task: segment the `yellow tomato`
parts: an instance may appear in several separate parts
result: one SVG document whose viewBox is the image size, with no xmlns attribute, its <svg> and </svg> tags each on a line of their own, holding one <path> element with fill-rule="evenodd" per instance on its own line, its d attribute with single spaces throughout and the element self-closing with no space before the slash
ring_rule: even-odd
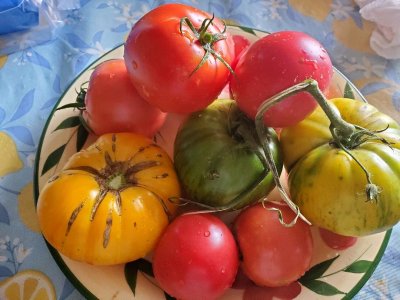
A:
<svg viewBox="0 0 400 300">
<path fill-rule="evenodd" d="M 59 174 L 49 180 L 39 195 L 37 210 L 40 226 L 46 240 L 61 253 L 72 259 L 98 265 L 108 265 L 128 262 L 143 257 L 152 250 L 176 208 L 176 203 L 170 199 L 180 197 L 180 187 L 172 162 L 165 151 L 146 137 L 130 133 L 104 134 L 92 145 L 72 156 Z"/>
</svg>

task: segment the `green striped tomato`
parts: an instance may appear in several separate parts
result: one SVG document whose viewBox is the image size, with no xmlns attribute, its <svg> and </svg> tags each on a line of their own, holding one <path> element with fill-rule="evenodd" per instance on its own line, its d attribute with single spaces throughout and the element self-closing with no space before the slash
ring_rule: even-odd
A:
<svg viewBox="0 0 400 300">
<path fill-rule="evenodd" d="M 209 207 L 218 209 L 241 208 L 252 202 L 264 197 L 274 188 L 274 180 L 272 174 L 263 162 L 263 151 L 257 136 L 253 121 L 246 117 L 237 107 L 233 100 L 216 100 L 207 109 L 192 114 L 181 127 L 177 134 L 174 146 L 174 164 L 181 183 L 186 194 L 189 199 Z M 274 129 L 267 129 L 271 137 L 269 145 L 279 172 L 282 168 L 282 164 L 279 143 Z"/>
<path fill-rule="evenodd" d="M 385 139 L 390 145 L 376 139 L 367 141 L 347 152 L 339 148 L 332 141 L 332 136 L 329 129 L 330 122 L 321 108 L 317 108 L 311 115 L 297 125 L 283 129 L 280 138 L 284 159 L 285 166 L 289 172 L 289 186 L 292 199 L 299 207 L 304 216 L 315 225 L 342 235 L 351 236 L 362 236 L 386 230 L 390 228 L 400 220 L 400 127 L 398 123 L 388 116 L 380 112 L 373 106 L 362 102 L 343 98 L 337 98 L 329 101 L 334 109 L 338 111 L 343 119 L 348 122 L 373 131 L 377 137 Z M 378 196 L 376 201 L 368 200 L 366 193 L 367 177 L 365 173 L 354 158 L 358 160 L 370 174 L 371 181 L 378 187 Z"/>
</svg>

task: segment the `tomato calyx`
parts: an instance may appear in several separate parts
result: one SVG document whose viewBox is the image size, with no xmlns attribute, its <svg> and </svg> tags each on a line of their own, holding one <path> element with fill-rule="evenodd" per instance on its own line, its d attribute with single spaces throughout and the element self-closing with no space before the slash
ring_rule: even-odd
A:
<svg viewBox="0 0 400 300">
<path fill-rule="evenodd" d="M 79 91 L 76 91 L 77 95 L 76 100 L 75 102 L 66 104 L 57 108 L 56 110 L 62 110 L 68 108 L 78 109 L 79 113 L 79 120 L 82 125 L 89 133 L 93 133 L 93 131 L 87 123 L 83 116 L 82 112 L 86 110 L 86 107 L 85 100 L 87 92 L 87 88 L 85 87 L 89 82 L 87 81 L 83 83 L 82 83 Z"/>
<path fill-rule="evenodd" d="M 185 23 L 188 26 L 205 51 L 204 55 L 199 63 L 189 76 L 191 76 L 202 67 L 207 60 L 211 54 L 218 60 L 234 75 L 234 72 L 230 65 L 228 64 L 222 56 L 213 49 L 213 45 L 218 41 L 226 39 L 226 27 L 225 22 L 222 32 L 213 34 L 208 31 L 208 27 L 213 23 L 214 17 L 214 13 L 211 18 L 204 19 L 199 29 L 196 29 L 188 17 L 181 18 L 180 23 L 180 32 L 183 36 L 183 27 Z"/>
</svg>

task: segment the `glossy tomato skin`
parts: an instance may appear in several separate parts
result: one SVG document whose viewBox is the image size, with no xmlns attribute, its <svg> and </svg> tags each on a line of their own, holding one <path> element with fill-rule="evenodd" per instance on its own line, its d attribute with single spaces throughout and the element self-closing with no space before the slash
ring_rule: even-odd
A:
<svg viewBox="0 0 400 300">
<path fill-rule="evenodd" d="M 165 291 L 172 296 L 182 300 L 189 299 L 215 299 L 222 295 L 226 289 L 232 286 L 237 272 L 239 263 L 238 250 L 233 236 L 228 227 L 218 218 L 210 214 L 201 213 L 199 214 L 188 214 L 179 216 L 168 226 L 155 249 L 153 259 L 153 269 L 156 280 Z"/>
<path fill-rule="evenodd" d="M 167 199 L 180 196 L 180 187 L 171 161 L 167 154 L 150 139 L 133 133 L 103 134 L 91 146 L 71 156 L 60 173 L 50 179 L 40 192 L 37 207 L 38 218 L 41 230 L 47 241 L 62 254 L 72 259 L 95 265 L 110 265 L 124 263 L 143 257 L 152 250 L 169 221 L 169 215 L 175 212 L 177 206 Z"/>
<path fill-rule="evenodd" d="M 188 17 L 193 24 L 195 28 L 199 28 L 204 19 L 211 17 L 208 13 L 187 5 L 174 3 L 159 6 L 141 18 L 133 27 L 125 44 L 124 58 L 132 81 L 141 96 L 153 105 L 166 112 L 187 113 L 203 109 L 217 97 L 227 83 L 230 72 L 223 64 L 211 55 L 201 68 L 192 74 L 204 56 L 205 52 L 202 46 L 187 25 L 183 25 L 181 34 L 180 29 L 180 18 Z M 227 33 L 227 39 L 218 41 L 214 44 L 213 49 L 217 52 L 230 64 L 233 57 L 233 41 Z M 209 32 L 214 34 L 223 31 L 223 23 L 214 18 L 213 24 L 209 26 Z"/>
<path fill-rule="evenodd" d="M 305 33 L 293 31 L 282 31 L 270 34 L 258 40 L 249 47 L 239 60 L 235 69 L 235 73 L 230 82 L 230 88 L 233 96 L 239 106 L 249 117 L 254 118 L 260 105 L 269 98 L 289 87 L 310 78 L 316 79 L 322 92 L 328 88 L 333 74 L 333 70 L 330 58 L 327 52 L 319 42 Z M 270 108 L 265 115 L 265 124 L 272 127 L 285 127 L 295 124 L 303 119 L 314 110 L 317 105 L 311 95 L 303 92 L 288 98 Z"/>
<path fill-rule="evenodd" d="M 131 82 L 123 59 L 116 59 L 106 61 L 98 65 L 91 75 L 87 92 L 85 98 L 85 109 L 82 114 L 88 126 L 96 135 L 100 135 L 108 133 L 127 132 L 132 132 L 151 137 L 160 129 L 165 120 L 166 114 L 161 111 L 144 100 L 137 92 Z"/>
<path fill-rule="evenodd" d="M 282 212 L 284 220 L 288 223 L 294 219 L 295 215 L 291 209 L 286 205 L 274 204 L 263 205 L 261 203 L 245 208 L 238 216 L 234 224 L 235 232 L 242 258 L 242 268 L 244 272 L 256 285 L 272 287 L 286 286 L 298 279 L 309 269 L 312 257 L 313 243 L 310 226 L 299 218 L 294 226 L 289 228 L 282 225 L 278 219 L 278 213 L 267 208 L 279 208 Z"/>
<path fill-rule="evenodd" d="M 375 132 L 379 138 L 384 138 L 390 145 L 383 143 L 377 139 L 370 140 L 353 149 L 349 149 L 350 153 L 359 160 L 370 174 L 373 182 L 379 187 L 378 198 L 376 202 L 367 198 L 366 191 L 367 181 L 365 173 L 352 157 L 333 143 L 329 127 L 331 123 L 319 107 L 303 121 L 292 127 L 284 128 L 281 133 L 280 138 L 285 166 L 289 172 L 289 187 L 292 200 L 299 206 L 301 211 L 312 224 L 331 231 L 337 234 L 354 237 L 368 235 L 389 229 L 400 220 L 400 153 L 400 125 L 390 117 L 380 112 L 373 106 L 363 102 L 344 98 L 336 98 L 329 101 L 333 109 L 340 113 L 344 120 Z"/>
<path fill-rule="evenodd" d="M 264 154 L 255 129 L 253 121 L 248 118 L 238 109 L 236 104 L 233 100 L 225 99 L 218 99 L 204 110 L 191 114 L 179 129 L 174 144 L 174 164 L 183 189 L 191 200 L 215 208 L 226 208 L 237 209 L 245 206 L 266 196 L 273 188 L 275 183 L 271 172 L 265 166 L 261 158 Z M 271 127 L 267 129 L 271 139 L 268 145 L 279 173 L 282 169 L 282 163 L 279 143 L 276 133 Z"/>
</svg>

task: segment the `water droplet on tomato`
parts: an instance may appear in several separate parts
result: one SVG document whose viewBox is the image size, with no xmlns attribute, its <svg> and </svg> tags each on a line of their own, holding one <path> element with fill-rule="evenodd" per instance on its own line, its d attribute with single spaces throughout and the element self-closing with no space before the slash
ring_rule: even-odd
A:
<svg viewBox="0 0 400 300">
<path fill-rule="evenodd" d="M 210 236 L 210 232 L 209 231 L 205 231 L 204 234 L 205 237 L 209 237 Z"/>
<path fill-rule="evenodd" d="M 305 59 L 303 58 L 299 60 L 299 63 L 312 66 L 313 69 L 316 70 L 318 69 L 318 65 L 316 60 L 312 59 Z"/>
<path fill-rule="evenodd" d="M 131 63 L 133 69 L 137 69 L 138 65 L 136 61 L 133 60 Z"/>
<path fill-rule="evenodd" d="M 221 274 L 225 274 L 226 272 L 226 271 L 223 267 L 221 270 Z"/>
</svg>

